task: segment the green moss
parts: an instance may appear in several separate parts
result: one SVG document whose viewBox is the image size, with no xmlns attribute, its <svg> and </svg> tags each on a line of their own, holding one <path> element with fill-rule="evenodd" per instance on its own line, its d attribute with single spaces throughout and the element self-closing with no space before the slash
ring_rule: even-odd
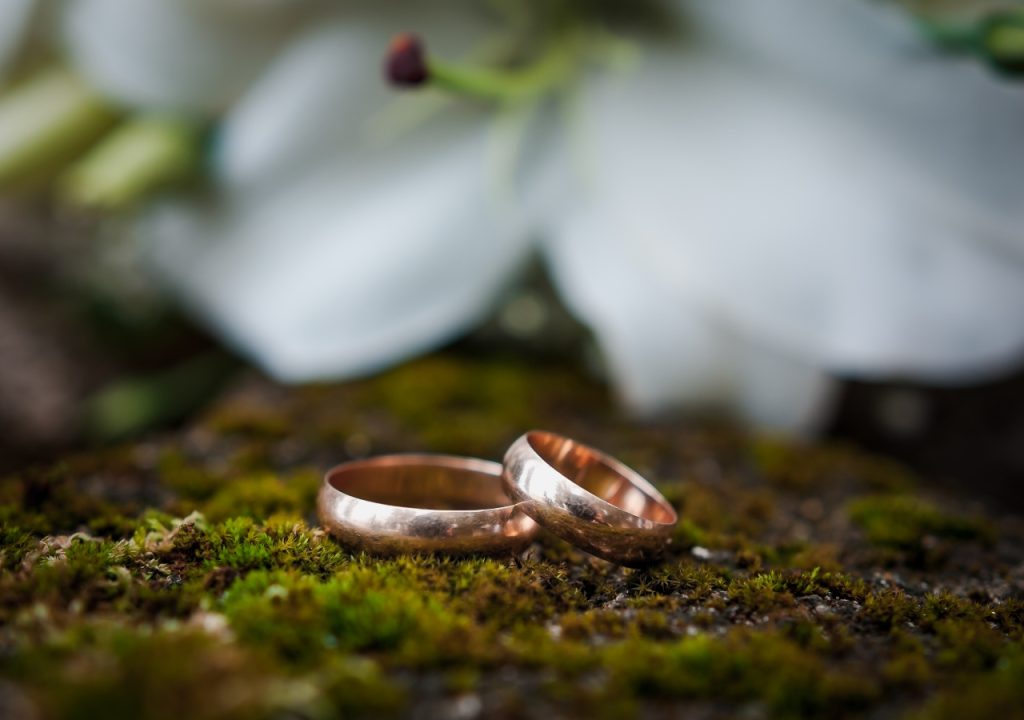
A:
<svg viewBox="0 0 1024 720">
<path fill-rule="evenodd" d="M 840 577 L 842 566 L 839 558 L 840 548 L 832 543 L 822 542 L 813 544 L 801 543 L 796 546 L 786 560 L 787 564 L 796 569 L 813 572 L 816 568 L 826 576 L 833 577 Z"/>
<path fill-rule="evenodd" d="M 884 458 L 866 455 L 852 448 L 839 445 L 817 446 L 791 442 L 772 437 L 758 437 L 749 442 L 748 449 L 754 465 L 770 484 L 781 489 L 806 493 L 819 488 L 840 483 L 874 491 L 895 492 L 911 490 L 916 484 L 913 475 L 905 467 Z"/>
<path fill-rule="evenodd" d="M 1005 650 L 1006 641 L 1002 634 L 983 623 L 963 620 L 942 620 L 935 623 L 932 628 L 938 640 L 938 650 L 935 660 L 938 666 L 961 672 L 992 670 Z"/>
<path fill-rule="evenodd" d="M 787 589 L 787 584 L 779 573 L 773 571 L 739 579 L 730 584 L 728 593 L 731 600 L 739 605 L 749 612 L 763 614 L 782 607 L 790 607 L 795 603 L 792 595 Z"/>
<path fill-rule="evenodd" d="M 220 436 L 242 435 L 251 439 L 268 440 L 278 440 L 286 438 L 292 433 L 287 419 L 282 415 L 280 407 L 242 403 L 236 405 L 217 408 L 206 417 L 203 424 L 210 431 Z"/>
<path fill-rule="evenodd" d="M 700 635 L 665 644 L 653 644 L 634 641 L 621 643 L 606 649 L 603 659 L 609 674 L 609 691 L 654 698 L 718 698 L 738 703 L 756 700 L 768 707 L 774 717 L 833 717 L 866 705 L 877 696 L 878 689 L 870 679 L 851 677 L 835 671 L 822 671 L 819 658 L 783 636 L 773 633 L 739 631 L 721 638 Z"/>
<path fill-rule="evenodd" d="M 867 584 L 863 579 L 840 572 L 832 571 L 824 571 L 818 566 L 808 572 L 791 573 L 783 575 L 783 584 L 789 591 L 798 596 L 817 595 L 861 602 L 870 592 Z"/>
<path fill-rule="evenodd" d="M 65 718 L 153 718 L 170 720 L 184 716 L 205 718 L 269 716 L 270 700 L 264 697 L 266 677 L 259 666 L 235 647 L 217 643 L 197 633 L 141 634 L 101 628 L 80 629 L 41 649 L 28 651 L 21 658 L 15 674 L 28 679 L 27 685 L 48 715 Z"/>
<path fill-rule="evenodd" d="M 891 690 L 917 690 L 926 686 L 934 681 L 935 672 L 926 654 L 926 647 L 920 638 L 901 630 L 896 630 L 890 635 L 891 645 L 882 668 L 882 677 L 887 688 Z"/>
<path fill-rule="evenodd" d="M 82 478 L 95 471 L 96 467 L 107 467 L 109 472 L 117 473 L 121 458 L 112 453 L 105 453 L 96 458 L 58 463 L 50 467 L 33 469 L 16 476 L 3 479 L 0 483 L 0 517 L 15 523 L 27 531 L 40 535 L 76 532 L 85 528 L 93 532 L 120 536 L 129 533 L 133 525 L 130 515 L 137 511 L 138 507 L 125 507 L 93 493 L 83 492 L 81 485 Z"/>
<path fill-rule="evenodd" d="M 724 550 L 742 548 L 746 539 L 760 535 L 772 518 L 775 506 L 771 494 L 759 488 L 739 492 L 736 488 L 714 487 L 695 484 L 688 484 L 673 494 L 684 522 L 676 532 L 685 548 L 694 543 Z M 686 541 L 686 534 L 691 534 L 696 542 L 690 543 Z"/>
<path fill-rule="evenodd" d="M 676 549 L 685 549 L 697 546 L 707 547 L 712 544 L 712 536 L 687 517 L 682 517 L 673 532 L 673 543 Z"/>
<path fill-rule="evenodd" d="M 587 603 L 583 590 L 575 584 L 559 577 L 558 568 L 537 563 L 514 565 L 490 559 L 462 561 L 439 567 L 449 576 L 445 579 L 437 578 L 434 583 L 444 585 L 454 608 L 481 623 L 501 629 L 511 629 L 520 625 L 544 622 L 557 613 L 585 607 Z"/>
<path fill-rule="evenodd" d="M 255 571 L 233 584 L 223 596 L 221 607 L 241 641 L 257 647 L 271 648 L 285 660 L 301 662 L 319 660 L 325 652 L 346 651 L 394 651 L 412 638 L 435 632 L 448 618 L 438 603 L 410 589 L 374 587 L 372 582 L 364 582 L 364 574 L 357 570 L 322 581 L 293 572 L 273 571 Z"/>
<path fill-rule="evenodd" d="M 328 575 L 345 561 L 345 553 L 320 531 L 311 531 L 303 522 L 285 518 L 259 523 L 247 517 L 233 518 L 213 526 L 208 525 L 200 518 L 196 521 L 181 524 L 169 538 L 170 546 L 169 559 L 209 569 L 243 571 L 268 568 L 299 569 L 309 574 Z"/>
<path fill-rule="evenodd" d="M 986 608 L 968 599 L 959 597 L 947 591 L 940 590 L 926 595 L 921 602 L 921 620 L 925 627 L 937 622 L 945 620 L 965 620 L 980 621 L 986 618 L 990 613 Z"/>
<path fill-rule="evenodd" d="M 990 608 L 990 618 L 1002 632 L 1015 641 L 1024 640 L 1024 599 L 1012 598 L 1001 602 Z"/>
<path fill-rule="evenodd" d="M 232 642 L 191 628 L 169 628 L 143 632 L 119 629 L 108 625 L 84 625 L 19 654 L 18 663 L 5 666 L 5 670 L 21 681 L 45 716 L 84 720 L 101 717 L 114 720 L 200 718 L 329 717 L 335 714 L 377 716 L 398 710 L 404 702 L 403 690 L 386 681 L 375 664 L 366 660 L 336 655 L 325 660 L 315 675 L 300 678 L 273 672 L 273 665 L 260 652 L 250 652 Z"/>
<path fill-rule="evenodd" d="M 158 471 L 162 485 L 175 493 L 184 500 L 206 500 L 224 485 L 224 478 L 189 460 L 176 448 L 168 448 L 161 455 L 158 465 Z"/>
<path fill-rule="evenodd" d="M 368 388 L 364 400 L 386 408 L 391 417 L 417 436 L 424 447 L 440 452 L 489 455 L 523 431 L 531 428 L 536 420 L 540 404 L 555 403 L 566 394 L 584 388 L 576 377 L 565 373 L 557 382 L 554 377 L 536 377 L 522 371 L 522 366 L 514 363 L 495 361 L 469 366 L 453 362 L 444 356 L 416 361 L 393 371 L 385 380 Z M 436 422 L 437 417 L 445 417 L 443 424 Z"/>
<path fill-rule="evenodd" d="M 848 511 L 851 519 L 863 529 L 868 540 L 877 545 L 902 550 L 917 550 L 928 537 L 951 540 L 973 540 L 990 541 L 993 533 L 980 520 L 943 511 L 933 504 L 916 496 L 904 495 L 875 495 L 858 498 L 849 504 Z"/>
<path fill-rule="evenodd" d="M 887 630 L 905 627 L 907 624 L 916 623 L 920 616 L 920 609 L 917 603 L 900 591 L 888 589 L 867 596 L 858 615 L 859 619 L 880 629 Z"/>
<path fill-rule="evenodd" d="M 322 681 L 325 716 L 381 718 L 396 716 L 409 704 L 408 693 L 405 688 L 387 677 L 378 664 L 368 659 L 355 656 L 332 653 L 318 667 L 317 677 Z"/>
<path fill-rule="evenodd" d="M 560 617 L 558 626 L 563 636 L 571 640 L 594 642 L 612 639 L 619 640 L 632 637 L 641 637 L 661 639 L 671 639 L 673 635 L 668 618 L 661 608 L 641 608 L 629 613 L 611 610 L 596 609 L 578 613 L 569 613 Z"/>
<path fill-rule="evenodd" d="M 240 477 L 225 484 L 202 507 L 203 512 L 210 520 L 217 521 L 233 517 L 267 518 L 273 515 L 288 515 L 300 517 L 306 514 L 312 506 L 321 481 L 320 474 L 314 471 L 303 471 L 286 478 L 273 474 Z"/>
<path fill-rule="evenodd" d="M 37 541 L 34 534 L 14 524 L 7 518 L 3 518 L 0 522 L 0 571 L 13 569 L 20 565 L 27 552 L 36 545 Z"/>
<path fill-rule="evenodd" d="M 679 715 L 797 717 L 981 716 L 1017 706 L 1024 624 L 1021 537 L 998 538 L 990 521 L 953 514 L 919 496 L 915 481 L 899 467 L 848 448 L 753 440 L 729 431 L 629 422 L 607 408 L 602 394 L 564 369 L 448 356 L 430 358 L 364 382 L 289 390 L 251 378 L 187 430 L 132 446 L 87 453 L 19 473 L 0 483 L 0 674 L 45 720 L 101 713 L 106 717 L 235 716 L 452 715 L 454 701 L 480 702 L 494 717 Z M 621 569 L 596 560 L 544 533 L 523 557 L 452 559 L 416 556 L 381 559 L 350 553 L 308 522 L 325 466 L 368 451 L 435 450 L 499 457 L 507 441 L 531 426 L 553 427 L 616 451 L 662 487 L 683 518 L 664 562 L 642 569 Z"/>
<path fill-rule="evenodd" d="M 921 710 L 913 714 L 914 720 L 956 720 L 962 718 L 1004 718 L 1019 717 L 1024 703 L 1024 650 L 1018 645 L 1009 649 L 997 662 L 991 672 L 968 675 L 946 687 Z"/>
</svg>

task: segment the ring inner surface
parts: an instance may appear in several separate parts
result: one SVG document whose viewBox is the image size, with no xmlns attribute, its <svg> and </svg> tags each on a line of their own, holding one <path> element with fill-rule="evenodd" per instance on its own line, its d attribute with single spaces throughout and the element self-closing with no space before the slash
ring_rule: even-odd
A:
<svg viewBox="0 0 1024 720">
<path fill-rule="evenodd" d="M 572 440 L 547 433 L 529 433 L 528 438 L 529 444 L 539 456 L 561 474 L 592 494 L 633 515 L 661 523 L 671 523 L 675 521 L 674 513 L 663 506 L 660 501 L 635 485 L 626 477 L 590 449 Z"/>
<path fill-rule="evenodd" d="M 481 471 L 415 462 L 395 464 L 356 464 L 331 473 L 329 483 L 336 489 L 350 496 L 378 503 L 411 508 L 445 510 L 471 510 L 495 508 L 511 504 L 501 485 L 500 477 Z"/>
</svg>

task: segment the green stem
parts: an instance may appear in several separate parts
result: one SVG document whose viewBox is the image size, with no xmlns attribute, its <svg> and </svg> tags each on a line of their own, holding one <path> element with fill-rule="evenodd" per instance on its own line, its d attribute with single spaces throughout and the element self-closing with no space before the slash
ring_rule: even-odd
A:
<svg viewBox="0 0 1024 720">
<path fill-rule="evenodd" d="M 116 120 L 116 112 L 78 78 L 64 70 L 49 70 L 35 76 L 0 99 L 0 188 L 20 187 L 64 164 L 105 132 Z"/>
<path fill-rule="evenodd" d="M 192 124 L 174 117 L 157 115 L 132 118 L 117 128 L 71 168 L 65 177 L 61 188 L 65 196 L 72 204 L 107 210 L 124 208 L 143 198 L 153 191 L 185 179 L 196 172 L 200 165 L 199 133 Z"/>
<path fill-rule="evenodd" d="M 579 44 L 573 38 L 562 38 L 560 42 L 553 43 L 548 51 L 535 62 L 522 68 L 503 70 L 455 65 L 434 60 L 428 60 L 429 76 L 434 86 L 459 94 L 487 101 L 509 104 L 536 99 L 568 81 L 574 68 L 574 63 L 579 51 Z"/>
</svg>

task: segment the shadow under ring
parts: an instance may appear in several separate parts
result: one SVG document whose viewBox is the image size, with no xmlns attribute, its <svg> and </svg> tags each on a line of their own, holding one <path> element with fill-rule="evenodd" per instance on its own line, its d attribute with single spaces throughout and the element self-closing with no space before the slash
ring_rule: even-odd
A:
<svg viewBox="0 0 1024 720">
<path fill-rule="evenodd" d="M 536 523 L 511 501 L 503 487 L 500 464 L 477 459 L 443 455 L 407 454 L 386 456 L 349 462 L 336 466 L 326 473 L 317 500 L 318 517 L 323 526 L 345 546 L 375 554 L 432 553 L 455 555 L 481 554 L 494 555 L 519 553 L 531 542 L 538 529 Z"/>
<path fill-rule="evenodd" d="M 523 435 L 512 444 L 505 456 L 503 477 L 508 494 L 522 506 L 523 511 L 552 533 L 588 552 L 611 562 L 631 566 L 641 566 L 657 560 L 669 543 L 678 518 L 676 511 L 654 487 L 637 473 L 613 458 L 576 441 L 549 432 L 533 431 Z"/>
</svg>

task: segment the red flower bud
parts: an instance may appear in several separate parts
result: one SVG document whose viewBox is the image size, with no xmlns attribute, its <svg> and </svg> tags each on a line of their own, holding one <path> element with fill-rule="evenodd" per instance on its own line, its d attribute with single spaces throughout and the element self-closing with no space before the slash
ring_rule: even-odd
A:
<svg viewBox="0 0 1024 720">
<path fill-rule="evenodd" d="M 403 33 L 398 35 L 391 41 L 385 63 L 385 74 L 389 82 L 399 87 L 415 87 L 423 85 L 428 80 L 428 70 L 423 47 L 418 36 L 411 33 Z"/>
</svg>

